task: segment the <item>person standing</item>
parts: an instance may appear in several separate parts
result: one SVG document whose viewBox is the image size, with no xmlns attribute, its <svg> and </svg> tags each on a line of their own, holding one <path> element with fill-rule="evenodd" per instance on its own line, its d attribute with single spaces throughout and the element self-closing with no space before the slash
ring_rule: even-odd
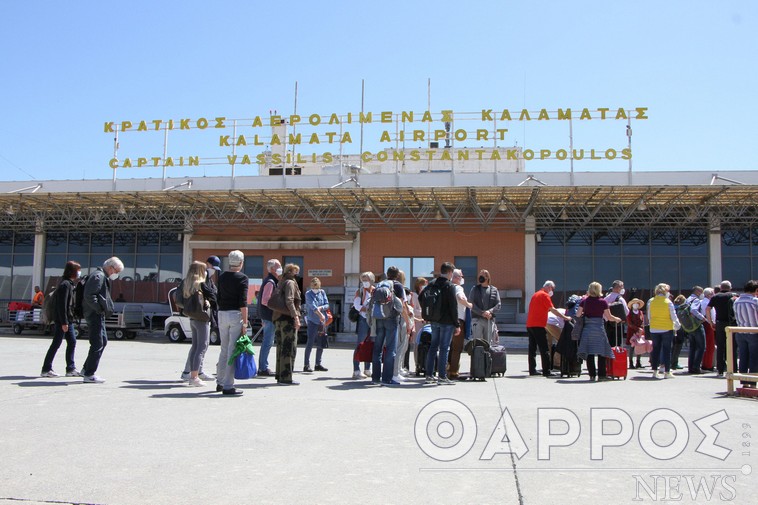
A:
<svg viewBox="0 0 758 505">
<path fill-rule="evenodd" d="M 495 314 L 501 309 L 501 301 L 498 289 L 491 285 L 491 279 L 489 271 L 484 269 L 479 272 L 478 280 L 478 284 L 471 289 L 468 299 L 471 303 L 472 323 L 472 338 L 477 338 L 486 340 L 491 344 L 495 344 L 499 342 L 499 337 L 496 331 L 497 327 L 495 323 Z"/>
<path fill-rule="evenodd" d="M 715 335 L 716 349 L 716 369 L 719 377 L 723 377 L 726 367 L 726 328 L 730 323 L 730 306 L 736 294 L 732 293 L 732 284 L 727 280 L 720 282 L 720 291 L 712 297 L 709 305 L 715 309 L 716 317 Z M 733 361 L 737 362 L 736 351 L 736 346 L 733 345 Z"/>
<path fill-rule="evenodd" d="M 602 285 L 597 282 L 593 282 L 588 285 L 587 296 L 579 302 L 579 308 L 577 312 L 577 318 L 585 317 L 584 327 L 581 333 L 577 355 L 581 359 L 586 359 L 590 381 L 594 381 L 596 377 L 598 381 L 607 380 L 606 365 L 606 359 L 613 359 L 614 355 L 607 338 L 607 334 L 604 327 L 604 320 L 614 324 L 620 324 L 622 319 L 611 314 L 608 301 L 602 297 Z M 597 369 L 595 365 L 595 356 L 597 356 Z"/>
<path fill-rule="evenodd" d="M 357 339 L 355 350 L 353 357 L 353 379 L 360 379 L 367 378 L 370 374 L 371 361 L 364 363 L 364 372 L 360 372 L 360 362 L 356 361 L 355 356 L 359 346 L 370 334 L 370 327 L 367 319 L 368 315 L 368 308 L 374 288 L 375 275 L 371 272 L 367 271 L 360 275 L 361 284 L 355 294 L 353 302 L 353 306 L 359 313 L 359 317 L 356 326 Z"/>
<path fill-rule="evenodd" d="M 53 371 L 53 361 L 64 337 L 67 343 L 65 356 L 66 360 L 66 377 L 81 377 L 82 375 L 75 367 L 75 357 L 76 337 L 74 329 L 74 316 L 73 312 L 75 283 L 81 274 L 81 265 L 74 261 L 68 261 L 64 267 L 62 279 L 48 303 L 54 303 L 53 312 L 54 337 L 44 359 L 41 377 L 55 377 L 59 375 Z"/>
<path fill-rule="evenodd" d="M 296 278 L 300 270 L 297 264 L 286 264 L 280 282 L 284 284 L 276 289 L 281 290 L 288 312 L 286 313 L 274 311 L 273 318 L 275 330 L 275 341 L 277 345 L 276 356 L 276 380 L 279 385 L 299 385 L 292 378 L 296 356 L 297 346 L 297 335 L 301 325 L 300 320 L 302 298 Z"/>
<path fill-rule="evenodd" d="M 440 275 L 424 289 L 438 289 L 442 298 L 440 320 L 431 322 L 432 337 L 430 347 L 427 353 L 425 367 L 426 372 L 425 383 L 431 384 L 451 385 L 455 383 L 447 377 L 446 372 L 449 350 L 454 334 L 461 331 L 458 316 L 458 304 L 455 286 L 451 281 L 455 267 L 451 262 L 444 262 L 440 268 Z M 437 359 L 438 369 L 438 378 L 435 382 L 433 375 L 435 359 Z M 423 291 L 421 296 L 423 298 Z"/>
<path fill-rule="evenodd" d="M 84 285 L 83 298 L 83 312 L 87 323 L 90 346 L 89 352 L 81 371 L 84 383 L 102 383 L 106 381 L 95 374 L 99 366 L 100 359 L 107 344 L 107 336 L 105 321 L 113 312 L 113 301 L 111 297 L 111 281 L 116 280 L 124 267 L 123 263 L 119 258 L 114 256 L 106 260 L 102 267 L 98 267 L 87 279 Z"/>
<path fill-rule="evenodd" d="M 622 320 L 621 324 L 613 323 L 606 318 L 605 329 L 609 342 L 612 347 L 622 345 L 622 335 L 624 331 L 623 326 L 629 314 L 629 310 L 628 305 L 623 295 L 625 294 L 624 282 L 621 280 L 614 280 L 612 284 L 610 292 L 606 295 L 605 299 L 609 306 L 610 313 Z"/>
<path fill-rule="evenodd" d="M 217 275 L 221 270 L 220 266 L 221 264 L 220 259 L 216 256 L 210 256 L 206 261 L 205 265 L 206 275 L 206 280 L 203 284 L 203 292 L 205 299 L 210 303 L 210 313 L 209 332 L 215 328 L 218 332 L 218 315 L 217 292 Z M 211 381 L 216 379 L 213 376 L 205 373 L 204 368 L 204 358 L 209 346 L 205 345 L 200 347 L 198 378 L 204 381 Z M 190 381 L 191 376 L 193 352 L 190 348 L 181 379 Z"/>
<path fill-rule="evenodd" d="M 628 347 L 629 355 L 629 369 L 638 369 L 642 368 L 641 359 L 639 353 L 636 358 L 636 366 L 633 362 L 635 348 L 632 342 L 633 337 L 640 334 L 644 335 L 644 330 L 646 323 L 643 310 L 644 302 L 637 298 L 633 298 L 628 304 L 630 309 L 626 319 L 627 323 L 627 328 L 626 343 Z"/>
<path fill-rule="evenodd" d="M 715 294 L 714 288 L 709 287 L 704 289 L 704 298 L 701 302 L 701 309 L 704 313 L 706 317 L 706 323 L 703 325 L 705 330 L 705 349 L 701 366 L 701 370 L 714 371 L 715 341 L 715 310 L 710 306 L 710 302 Z"/>
<path fill-rule="evenodd" d="M 372 383 L 391 386 L 400 385 L 399 381 L 393 380 L 394 365 L 397 353 L 398 334 L 399 320 L 403 309 L 402 302 L 404 295 L 404 289 L 397 279 L 400 270 L 394 266 L 390 266 L 386 273 L 386 280 L 380 281 L 375 287 L 368 309 L 368 322 L 370 327 L 375 321 L 376 332 L 372 360 Z M 390 293 L 390 306 L 387 317 L 377 319 L 374 312 L 377 301 L 377 289 L 386 288 Z M 385 292 L 381 289 L 380 293 Z"/>
<path fill-rule="evenodd" d="M 220 351 L 216 378 L 217 384 L 216 391 L 231 396 L 242 395 L 242 391 L 234 388 L 234 365 L 228 365 L 228 359 L 233 355 L 238 337 L 246 333 L 248 324 L 248 309 L 247 300 L 249 281 L 248 276 L 241 272 L 244 262 L 244 254 L 237 249 L 229 253 L 228 257 L 229 271 L 225 271 L 219 276 L 218 287 L 218 294 Z"/>
<path fill-rule="evenodd" d="M 191 386 L 200 387 L 205 385 L 199 376 L 202 365 L 202 361 L 209 344 L 210 326 L 210 314 L 211 306 L 216 304 L 216 298 L 217 294 L 215 288 L 208 277 L 208 270 L 205 263 L 195 260 L 190 266 L 187 274 L 178 288 L 180 295 L 185 302 L 200 291 L 202 294 L 206 310 L 209 316 L 207 321 L 189 316 L 192 335 L 192 343 L 188 355 L 190 375 L 187 382 Z"/>
<path fill-rule="evenodd" d="M 659 365 L 663 370 L 666 378 L 674 378 L 671 372 L 672 364 L 672 347 L 675 331 L 681 327 L 675 311 L 674 305 L 669 297 L 670 286 L 664 283 L 660 283 L 655 287 L 654 296 L 647 302 L 647 314 L 653 346 L 651 357 L 651 367 L 654 371 L 654 378 L 661 379 L 663 375 Z"/>
<path fill-rule="evenodd" d="M 687 332 L 687 337 L 689 341 L 688 364 L 688 374 L 702 374 L 701 367 L 706 341 L 705 329 L 704 327 L 707 322 L 707 318 L 701 303 L 704 299 L 704 291 L 702 287 L 698 286 L 693 286 L 692 293 L 685 303 L 689 304 L 692 316 L 700 322 L 699 326 L 691 332 Z"/>
<path fill-rule="evenodd" d="M 758 298 L 756 298 L 758 291 L 758 281 L 750 280 L 744 285 L 744 291 L 734 303 L 734 313 L 737 321 L 737 325 L 741 327 L 758 327 Z M 754 333 L 735 333 L 735 339 L 738 345 L 739 353 L 739 373 L 758 373 L 758 334 Z M 742 380 L 743 387 L 756 388 L 756 382 Z"/>
<path fill-rule="evenodd" d="M 543 285 L 542 289 L 538 290 L 531 298 L 527 315 L 527 330 L 529 338 L 528 356 L 529 376 L 539 375 L 536 369 L 536 355 L 538 348 L 540 353 L 542 368 L 542 375 L 546 377 L 552 377 L 549 352 L 547 346 L 547 326 L 548 312 L 565 321 L 571 321 L 570 317 L 563 314 L 554 307 L 551 299 L 555 288 L 555 283 L 548 279 Z"/>
<path fill-rule="evenodd" d="M 280 261 L 277 259 L 270 259 L 267 263 L 267 275 L 264 279 L 258 293 L 257 305 L 258 307 L 258 314 L 262 324 L 263 338 L 260 350 L 258 370 L 258 376 L 275 376 L 275 374 L 269 367 L 269 354 L 274 342 L 275 333 L 273 319 L 273 311 L 267 306 L 270 298 L 277 286 L 283 271 Z"/>
<path fill-rule="evenodd" d="M 451 381 L 459 379 L 460 358 L 464 345 L 466 322 L 466 311 L 471 309 L 472 305 L 467 298 L 463 287 L 465 280 L 462 272 L 459 268 L 453 270 L 452 282 L 455 287 L 457 316 L 458 322 L 458 331 L 454 332 L 451 342 L 449 356 L 449 362 L 448 377 Z"/>
<path fill-rule="evenodd" d="M 413 329 L 412 312 L 408 305 L 409 299 L 405 286 L 406 279 L 405 274 L 402 270 L 398 270 L 397 281 L 402 287 L 402 291 L 403 295 L 400 299 L 402 304 L 402 308 L 398 322 L 397 338 L 398 344 L 397 343 L 396 357 L 393 368 L 393 375 L 392 380 L 398 382 L 404 381 L 407 374 L 407 370 L 403 369 L 403 364 L 409 345 L 410 335 Z"/>
<path fill-rule="evenodd" d="M 329 302 L 326 293 L 321 287 L 321 282 L 319 278 L 315 277 L 311 280 L 310 287 L 305 296 L 306 306 L 307 342 L 305 350 L 304 363 L 304 372 L 313 372 L 310 366 L 310 356 L 314 343 L 317 347 L 315 363 L 315 371 L 329 371 L 322 365 L 323 345 L 323 340 L 321 337 L 321 328 L 326 332 L 326 312 L 329 308 Z"/>
</svg>

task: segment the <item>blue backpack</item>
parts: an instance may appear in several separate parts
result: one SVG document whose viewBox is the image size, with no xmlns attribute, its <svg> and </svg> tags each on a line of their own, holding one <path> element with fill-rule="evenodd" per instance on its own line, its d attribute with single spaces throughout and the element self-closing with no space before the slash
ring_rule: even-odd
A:
<svg viewBox="0 0 758 505">
<path fill-rule="evenodd" d="M 382 281 L 376 287 L 372 294 L 370 303 L 371 307 L 371 315 L 372 319 L 386 319 L 398 316 L 402 310 L 402 302 L 393 294 L 393 286 L 391 281 Z"/>
</svg>

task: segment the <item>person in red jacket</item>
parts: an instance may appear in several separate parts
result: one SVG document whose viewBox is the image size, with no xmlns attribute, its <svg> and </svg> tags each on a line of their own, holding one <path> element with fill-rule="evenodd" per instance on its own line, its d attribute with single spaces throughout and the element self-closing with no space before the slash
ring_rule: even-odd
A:
<svg viewBox="0 0 758 505">
<path fill-rule="evenodd" d="M 637 355 L 636 366 L 633 362 L 634 347 L 631 341 L 632 337 L 640 331 L 644 332 L 645 319 L 643 310 L 644 302 L 637 298 L 633 298 L 628 304 L 629 312 L 626 318 L 627 326 L 627 330 L 626 343 L 629 349 L 629 369 L 642 368 L 640 355 Z"/>
</svg>

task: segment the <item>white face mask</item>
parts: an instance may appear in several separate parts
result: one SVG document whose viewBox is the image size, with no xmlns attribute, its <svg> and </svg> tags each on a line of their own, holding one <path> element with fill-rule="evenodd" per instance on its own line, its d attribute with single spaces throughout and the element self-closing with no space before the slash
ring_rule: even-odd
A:
<svg viewBox="0 0 758 505">
<path fill-rule="evenodd" d="M 704 299 L 704 295 L 702 294 L 698 296 L 699 300 L 703 300 Z"/>
<path fill-rule="evenodd" d="M 633 304 L 632 307 L 633 310 L 639 310 L 640 306 L 639 304 Z"/>
<path fill-rule="evenodd" d="M 115 272 L 108 276 L 109 279 L 113 281 L 117 280 L 119 276 L 119 273 L 115 273 Z"/>
<path fill-rule="evenodd" d="M 207 268 L 206 273 L 207 271 L 207 277 L 210 278 L 213 274 L 215 271 L 215 269 L 213 268 Z"/>
<path fill-rule="evenodd" d="M 554 293 L 553 290 L 551 290 L 546 293 L 550 296 L 548 297 L 552 297 Z"/>
<path fill-rule="evenodd" d="M 461 278 L 460 280 L 460 284 L 458 285 L 463 286 L 464 284 L 464 278 Z"/>
<path fill-rule="evenodd" d="M 625 293 L 625 289 L 623 288 L 619 291 L 619 295 L 624 295 Z"/>
<path fill-rule="evenodd" d="M 77 270 L 76 277 L 77 279 L 81 278 L 81 274 L 82 276 L 80 269 L 78 272 Z"/>
<path fill-rule="evenodd" d="M 368 281 L 364 281 L 363 280 L 362 285 L 365 289 L 368 289 L 371 285 L 372 284 Z"/>
<path fill-rule="evenodd" d="M 277 276 L 281 276 L 283 272 L 283 270 L 280 266 L 280 268 L 277 268 L 277 270 L 275 272 Z"/>
</svg>

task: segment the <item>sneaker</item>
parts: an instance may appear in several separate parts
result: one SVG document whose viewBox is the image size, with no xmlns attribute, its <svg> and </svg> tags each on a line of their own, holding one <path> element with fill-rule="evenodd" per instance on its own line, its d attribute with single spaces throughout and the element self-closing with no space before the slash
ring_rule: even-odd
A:
<svg viewBox="0 0 758 505">
<path fill-rule="evenodd" d="M 456 383 L 450 379 L 446 377 L 444 377 L 439 379 L 438 379 L 437 383 L 441 385 L 452 385 Z"/>
<path fill-rule="evenodd" d="M 204 387 L 205 385 L 203 381 L 198 377 L 194 378 L 190 378 L 188 382 L 188 386 L 195 387 Z"/>
<path fill-rule="evenodd" d="M 243 391 L 233 388 L 229 388 L 231 389 L 223 389 L 222 392 L 223 395 L 239 396 L 243 394 Z"/>
<path fill-rule="evenodd" d="M 52 370 L 49 370 L 49 371 L 41 373 L 40 376 L 41 377 L 47 377 L 51 378 L 55 377 L 59 377 L 59 374 L 58 374 Z"/>
<path fill-rule="evenodd" d="M 438 382 L 431 376 L 426 376 L 424 384 L 431 385 L 436 385 Z"/>
<path fill-rule="evenodd" d="M 660 370 L 657 370 L 654 374 L 654 378 L 657 379 L 662 379 L 662 374 Z"/>
<path fill-rule="evenodd" d="M 88 376 L 83 376 L 83 383 L 104 383 L 105 379 L 95 375 L 92 375 Z"/>
<path fill-rule="evenodd" d="M 201 372 L 200 374 L 199 372 L 198 378 L 204 381 L 211 381 L 215 380 L 215 377 L 211 375 L 206 374 L 205 372 Z"/>
<path fill-rule="evenodd" d="M 191 377 L 191 376 L 190 372 L 183 372 L 180 377 L 180 379 L 185 381 L 190 379 Z"/>
<path fill-rule="evenodd" d="M 352 377 L 352 378 L 356 380 L 361 379 L 367 377 L 359 371 L 354 371 Z"/>
<path fill-rule="evenodd" d="M 300 383 L 296 381 L 277 381 L 277 385 L 282 386 L 295 386 L 300 385 Z"/>
<path fill-rule="evenodd" d="M 303 372 L 308 373 L 313 372 L 313 370 L 309 365 L 305 365 L 303 369 Z"/>
<path fill-rule="evenodd" d="M 82 377 L 82 376 L 81 372 L 75 369 L 71 370 L 66 372 L 66 377 Z"/>
<path fill-rule="evenodd" d="M 391 380 L 399 383 L 401 381 L 401 377 L 398 375 L 394 376 L 393 376 Z"/>
<path fill-rule="evenodd" d="M 325 367 L 319 364 L 317 364 L 314 369 L 315 371 L 320 372 L 325 372 L 329 370 Z"/>
<path fill-rule="evenodd" d="M 410 373 L 408 369 L 403 368 L 403 369 L 400 370 L 399 375 L 403 377 L 406 377 L 410 375 Z"/>
<path fill-rule="evenodd" d="M 382 382 L 381 385 L 390 387 L 399 386 L 400 384 L 401 383 L 393 379 L 389 382 Z"/>
<path fill-rule="evenodd" d="M 256 374 L 259 376 L 269 377 L 269 376 L 273 377 L 275 376 L 275 372 L 274 372 L 269 369 L 265 369 L 267 370 L 260 371 Z"/>
<path fill-rule="evenodd" d="M 371 377 L 371 371 L 369 370 L 365 370 L 361 373 L 362 377 L 363 378 L 367 378 Z"/>
<path fill-rule="evenodd" d="M 674 377 L 673 373 L 670 371 L 665 373 L 665 378 L 668 379 L 673 379 Z"/>
</svg>

